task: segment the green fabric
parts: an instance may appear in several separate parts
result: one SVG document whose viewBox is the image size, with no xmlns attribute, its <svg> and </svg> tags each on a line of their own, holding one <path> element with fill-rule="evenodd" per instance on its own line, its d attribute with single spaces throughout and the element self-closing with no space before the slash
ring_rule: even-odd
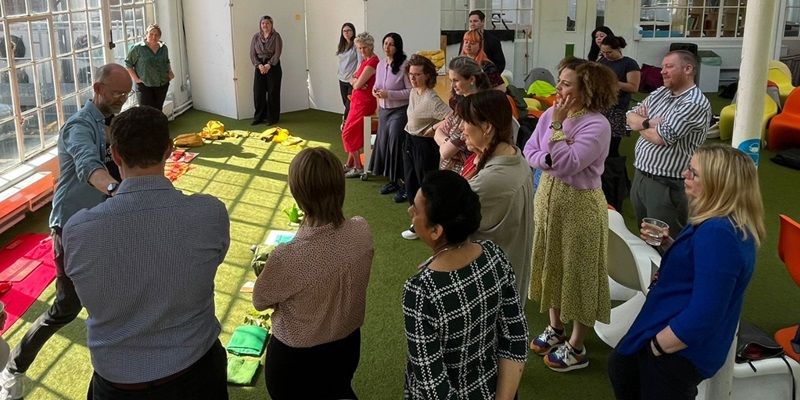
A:
<svg viewBox="0 0 800 400">
<path fill-rule="evenodd" d="M 260 356 L 264 349 L 266 341 L 269 335 L 266 329 L 253 325 L 240 325 L 234 331 L 227 347 L 228 352 L 235 355 Z"/>
<path fill-rule="evenodd" d="M 246 357 L 242 357 L 233 355 L 228 357 L 227 368 L 227 382 L 232 384 L 243 385 L 251 385 L 260 365 L 260 361 L 258 358 Z"/>
<path fill-rule="evenodd" d="M 140 42 L 131 46 L 127 57 L 125 60 L 126 67 L 133 68 L 146 87 L 160 87 L 169 83 L 169 72 L 170 64 L 167 46 L 160 42 L 160 48 L 154 53 L 145 42 Z"/>
<path fill-rule="evenodd" d="M 536 96 L 545 97 L 552 95 L 556 93 L 556 88 L 547 82 L 541 80 L 537 80 L 532 83 L 527 90 L 527 94 Z"/>
</svg>

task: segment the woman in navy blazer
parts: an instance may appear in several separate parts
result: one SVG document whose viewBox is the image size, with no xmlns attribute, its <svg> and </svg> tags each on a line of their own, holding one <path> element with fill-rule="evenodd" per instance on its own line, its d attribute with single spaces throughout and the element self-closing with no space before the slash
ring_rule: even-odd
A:
<svg viewBox="0 0 800 400">
<path fill-rule="evenodd" d="M 638 316 L 611 356 L 609 362 L 609 375 L 617 399 L 695 399 L 699 382 L 714 375 L 724 363 L 738 325 L 745 291 L 753 272 L 757 248 L 764 237 L 763 208 L 755 165 L 747 155 L 729 146 L 712 145 L 698 148 L 683 174 L 685 189 L 689 201 L 690 213 L 689 223 L 673 241 L 665 229 L 661 247 L 665 250 L 657 277 Z"/>
</svg>

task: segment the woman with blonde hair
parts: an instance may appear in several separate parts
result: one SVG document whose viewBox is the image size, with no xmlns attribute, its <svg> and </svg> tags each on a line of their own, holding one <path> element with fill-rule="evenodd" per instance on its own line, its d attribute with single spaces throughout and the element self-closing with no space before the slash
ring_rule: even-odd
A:
<svg viewBox="0 0 800 400">
<path fill-rule="evenodd" d="M 725 145 L 710 145 L 698 148 L 683 174 L 686 195 L 689 200 L 689 223 L 673 241 L 664 229 L 661 249 L 665 251 L 657 277 L 636 320 L 617 346 L 609 361 L 609 375 L 616 397 L 620 399 L 694 399 L 697 394 L 697 384 L 715 374 L 724 363 L 737 329 L 745 292 L 753 272 L 757 248 L 765 237 L 764 212 L 756 169 L 752 160 L 741 151 Z"/>
<path fill-rule="evenodd" d="M 161 28 L 156 24 L 152 24 L 147 27 L 144 41 L 132 45 L 129 50 L 125 62 L 128 72 L 135 85 L 139 105 L 153 107 L 161 111 L 169 88 L 169 82 L 175 77 L 171 68 L 167 46 L 160 41 L 162 34 Z"/>
<path fill-rule="evenodd" d="M 280 99 L 282 76 L 282 69 L 280 61 L 283 44 L 281 35 L 274 29 L 273 18 L 265 14 L 259 21 L 259 31 L 252 36 L 250 47 L 250 60 L 254 67 L 254 80 L 253 89 L 255 110 L 252 125 L 264 123 L 271 125 L 279 123 L 281 106 Z"/>
<path fill-rule="evenodd" d="M 595 321 L 610 322 L 610 302 L 606 259 L 608 227 L 607 206 L 601 187 L 601 176 L 609 147 L 611 132 L 610 123 L 601 113 L 617 103 L 617 82 L 612 70 L 597 63 L 569 57 L 561 62 L 556 103 L 543 114 L 523 152 L 531 166 L 543 171 L 535 196 L 534 219 L 535 231 L 530 299 L 540 301 L 540 311 L 548 311 L 550 324 L 532 342 L 530 347 L 536 354 L 544 356 L 544 362 L 552 370 L 564 372 L 589 366 L 584 338 Z M 571 335 L 567 341 L 564 329 L 567 321 L 574 321 Z"/>
<path fill-rule="evenodd" d="M 266 386 L 271 399 L 356 399 L 351 383 L 360 359 L 360 328 L 364 322 L 366 293 L 374 251 L 372 237 L 368 224 L 362 217 L 345 218 L 342 209 L 345 197 L 345 181 L 339 160 L 331 151 L 321 148 L 306 148 L 296 155 L 289 166 L 288 183 L 292 195 L 306 216 L 292 241 L 274 248 L 254 286 L 252 302 L 257 310 L 274 309 L 272 329 L 267 351 L 269 355 L 265 365 Z"/>
<path fill-rule="evenodd" d="M 374 53 L 374 39 L 368 32 L 362 32 L 355 37 L 354 41 L 357 49 L 362 57 L 362 61 L 350 81 L 353 90 L 350 105 L 350 109 L 342 130 L 343 149 L 348 153 L 348 158 L 344 167 L 346 178 L 355 178 L 361 176 L 365 170 L 360 157 L 364 144 L 364 136 L 363 132 L 364 124 L 364 117 L 374 114 L 377 107 L 377 99 L 371 93 L 376 80 L 376 69 L 380 59 Z"/>
</svg>

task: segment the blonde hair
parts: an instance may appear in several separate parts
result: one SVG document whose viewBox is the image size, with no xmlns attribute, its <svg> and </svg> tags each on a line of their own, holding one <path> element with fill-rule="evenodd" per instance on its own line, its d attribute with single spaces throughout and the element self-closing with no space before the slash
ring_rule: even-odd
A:
<svg viewBox="0 0 800 400">
<path fill-rule="evenodd" d="M 355 44 L 359 44 L 359 43 L 367 47 L 369 47 L 374 49 L 374 38 L 367 32 L 361 32 L 354 38 L 354 42 Z"/>
<path fill-rule="evenodd" d="M 159 25 L 157 24 L 150 24 L 146 29 L 146 33 L 148 33 L 152 30 L 156 30 L 160 36 L 162 35 L 162 31 Z"/>
<path fill-rule="evenodd" d="M 699 179 L 702 186 L 700 196 L 689 201 L 690 216 L 689 223 L 697 225 L 712 217 L 728 217 L 736 228 L 741 231 L 745 240 L 751 235 L 758 247 L 766 234 L 763 220 L 764 210 L 756 167 L 751 158 L 742 152 L 727 145 L 714 144 L 700 147 L 695 152 L 701 170 L 695 179 Z"/>
</svg>

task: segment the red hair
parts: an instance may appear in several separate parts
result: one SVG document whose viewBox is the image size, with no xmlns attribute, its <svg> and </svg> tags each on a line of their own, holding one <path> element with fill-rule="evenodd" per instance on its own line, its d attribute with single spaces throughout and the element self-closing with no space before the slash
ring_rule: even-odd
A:
<svg viewBox="0 0 800 400">
<path fill-rule="evenodd" d="M 462 51 L 461 55 L 468 56 L 472 58 L 472 56 L 466 53 L 466 50 L 463 46 L 463 42 L 469 41 L 471 42 L 478 43 L 480 49 L 474 59 L 479 64 L 489 60 L 484 50 L 483 39 L 483 35 L 475 29 L 466 32 L 465 33 L 462 40 Z"/>
</svg>

